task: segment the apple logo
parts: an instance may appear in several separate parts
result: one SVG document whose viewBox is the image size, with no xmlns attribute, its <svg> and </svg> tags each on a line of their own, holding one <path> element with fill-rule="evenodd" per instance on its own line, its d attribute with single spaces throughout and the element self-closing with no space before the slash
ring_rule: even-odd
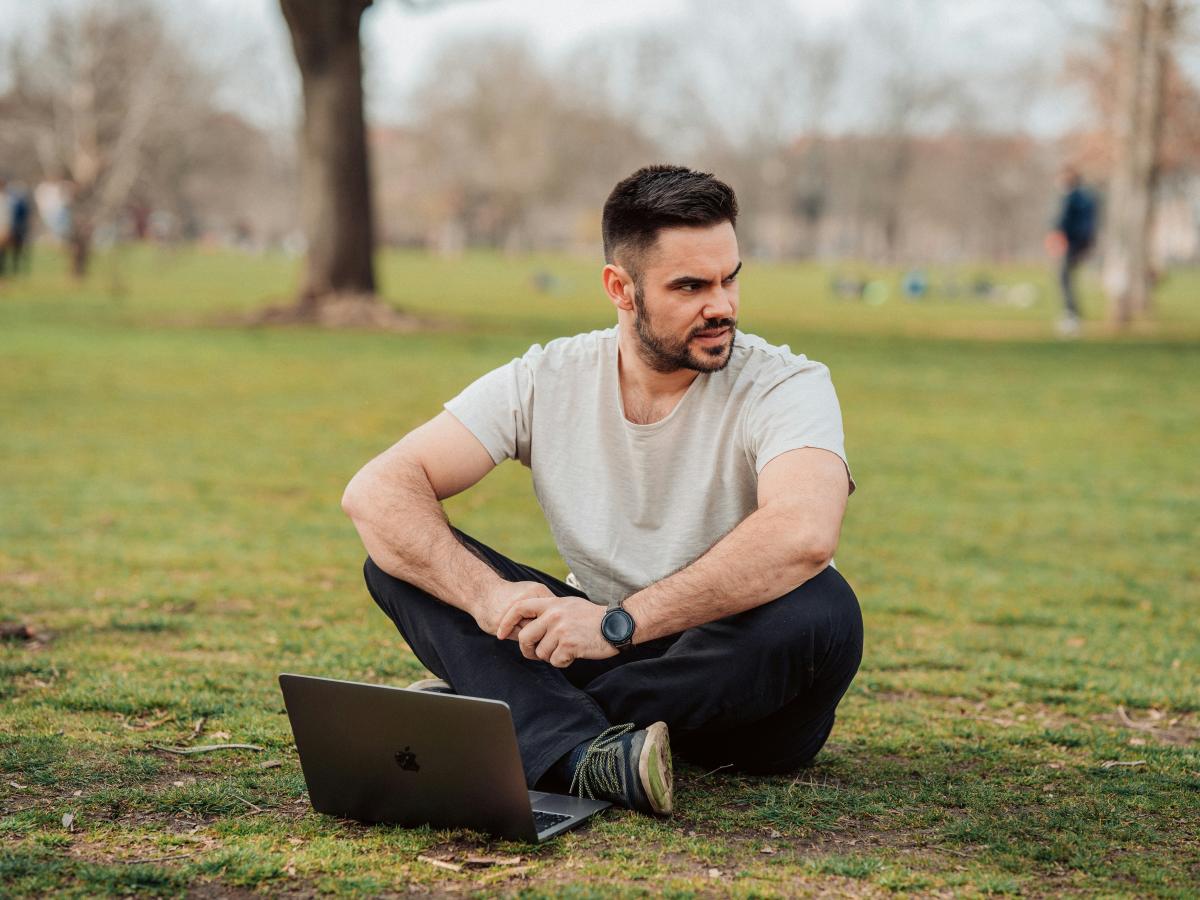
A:
<svg viewBox="0 0 1200 900">
<path fill-rule="evenodd" d="M 406 746 L 403 751 L 396 752 L 395 757 L 396 762 L 402 770 L 415 772 L 419 771 L 420 767 L 416 760 L 416 755 L 410 751 L 410 747 Z"/>
</svg>

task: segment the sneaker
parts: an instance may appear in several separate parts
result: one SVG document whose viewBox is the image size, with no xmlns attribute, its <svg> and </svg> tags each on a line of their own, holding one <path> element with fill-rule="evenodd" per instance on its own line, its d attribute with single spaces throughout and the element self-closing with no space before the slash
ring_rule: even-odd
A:
<svg viewBox="0 0 1200 900">
<path fill-rule="evenodd" d="M 1057 324 L 1056 331 L 1059 337 L 1067 339 L 1078 338 L 1081 334 L 1081 322 L 1079 317 L 1068 314 L 1061 319 Z"/>
<path fill-rule="evenodd" d="M 447 681 L 437 678 L 426 678 L 414 682 L 408 685 L 406 689 L 409 690 L 447 694 L 456 694 L 453 688 Z"/>
<path fill-rule="evenodd" d="M 665 723 L 657 722 L 642 730 L 634 730 L 632 723 L 609 728 L 587 745 L 581 745 L 569 791 L 581 797 L 607 800 L 642 813 L 666 816 L 671 814 L 673 803 L 673 776 L 668 730 Z"/>
</svg>

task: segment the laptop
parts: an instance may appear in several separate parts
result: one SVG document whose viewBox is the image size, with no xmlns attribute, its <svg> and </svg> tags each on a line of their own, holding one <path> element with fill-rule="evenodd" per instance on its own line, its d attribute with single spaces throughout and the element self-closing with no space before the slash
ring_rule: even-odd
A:
<svg viewBox="0 0 1200 900">
<path fill-rule="evenodd" d="M 610 803 L 527 789 L 510 710 L 505 702 L 283 673 L 279 679 L 312 805 L 317 812 L 366 822 L 472 829 L 515 841 L 542 842 L 582 823 Z"/>
</svg>

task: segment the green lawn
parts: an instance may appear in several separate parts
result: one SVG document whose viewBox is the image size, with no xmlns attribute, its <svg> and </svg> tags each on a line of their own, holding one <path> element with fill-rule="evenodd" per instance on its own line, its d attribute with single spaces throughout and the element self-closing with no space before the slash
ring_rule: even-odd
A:
<svg viewBox="0 0 1200 900">
<path fill-rule="evenodd" d="M 409 308 L 443 320 L 440 328 L 413 335 L 251 329 L 213 324 L 288 294 L 297 268 L 288 259 L 136 249 L 101 257 L 88 284 L 72 285 L 54 257 L 29 282 L 0 284 L 0 620 L 29 623 L 42 639 L 0 642 L 0 895 L 171 895 L 456 892 L 554 894 L 1086 894 L 1193 897 L 1200 891 L 1200 474 L 1200 273 L 1179 273 L 1166 282 L 1156 322 L 1122 338 L 1093 323 L 1082 342 L 1052 340 L 1055 311 L 1045 272 L 1004 270 L 999 279 L 1040 284 L 1042 297 L 1029 309 L 961 301 L 867 305 L 831 300 L 828 269 L 749 264 L 743 284 L 743 327 L 830 364 L 840 394 L 857 482 L 837 559 L 864 604 L 866 659 L 818 765 L 795 778 L 729 778 L 681 767 L 677 816 L 661 823 L 617 810 L 537 850 L 465 833 L 361 827 L 311 813 L 275 678 L 281 670 L 400 685 L 422 671 L 360 584 L 361 545 L 337 506 L 343 485 L 360 464 L 435 411 L 469 379 L 523 351 L 531 342 L 610 323 L 593 262 L 552 257 L 516 260 L 480 255 L 454 262 L 391 254 L 381 261 L 384 291 Z M 516 557 L 563 574 L 524 471 L 510 463 L 448 508 L 460 527 Z M 185 757 L 148 746 L 231 741 L 265 748 Z M 446 869 L 473 856 L 521 856 L 519 864 Z M 557 277 L 558 291 L 539 295 L 528 286 L 539 269 Z M 1089 283 L 1088 313 L 1099 317 L 1099 299 Z"/>
</svg>

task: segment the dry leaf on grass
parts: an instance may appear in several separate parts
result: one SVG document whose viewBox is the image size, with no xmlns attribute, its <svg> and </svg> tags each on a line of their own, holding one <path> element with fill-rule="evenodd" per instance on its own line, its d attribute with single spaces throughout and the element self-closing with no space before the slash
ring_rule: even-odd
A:
<svg viewBox="0 0 1200 900">
<path fill-rule="evenodd" d="M 482 873 L 479 877 L 483 882 L 488 883 L 505 879 L 519 877 L 523 877 L 530 872 L 534 870 L 535 866 L 531 865 L 523 865 L 514 867 L 502 867 L 496 868 L 488 872 Z"/>
<path fill-rule="evenodd" d="M 125 729 L 138 732 L 151 730 L 173 719 L 175 715 L 168 713 L 157 718 L 149 720 L 136 724 L 130 724 L 127 716 L 121 716 L 121 726 Z"/>
<path fill-rule="evenodd" d="M 441 869 L 456 872 L 460 872 L 463 868 L 462 864 L 446 861 L 423 855 L 418 855 L 417 860 Z"/>
<path fill-rule="evenodd" d="M 171 747 L 155 744 L 148 744 L 150 748 L 164 752 L 180 755 L 187 755 L 205 753 L 229 749 L 242 749 L 256 751 L 261 751 L 265 748 L 256 745 L 231 743 L 227 744 L 206 745 L 194 747 Z"/>
<path fill-rule="evenodd" d="M 194 853 L 182 853 L 163 856 L 144 858 L 138 858 L 119 860 L 123 864 L 135 865 L 156 863 L 193 857 Z"/>
<path fill-rule="evenodd" d="M 521 856 L 502 857 L 480 856 L 468 856 L 464 861 L 465 865 L 473 867 L 512 866 L 518 865 L 522 860 Z"/>
<path fill-rule="evenodd" d="M 1144 760 L 1125 761 L 1111 760 L 1107 760 L 1101 763 L 1102 769 L 1108 769 L 1116 767 L 1133 767 L 1146 765 L 1148 761 Z"/>
</svg>

